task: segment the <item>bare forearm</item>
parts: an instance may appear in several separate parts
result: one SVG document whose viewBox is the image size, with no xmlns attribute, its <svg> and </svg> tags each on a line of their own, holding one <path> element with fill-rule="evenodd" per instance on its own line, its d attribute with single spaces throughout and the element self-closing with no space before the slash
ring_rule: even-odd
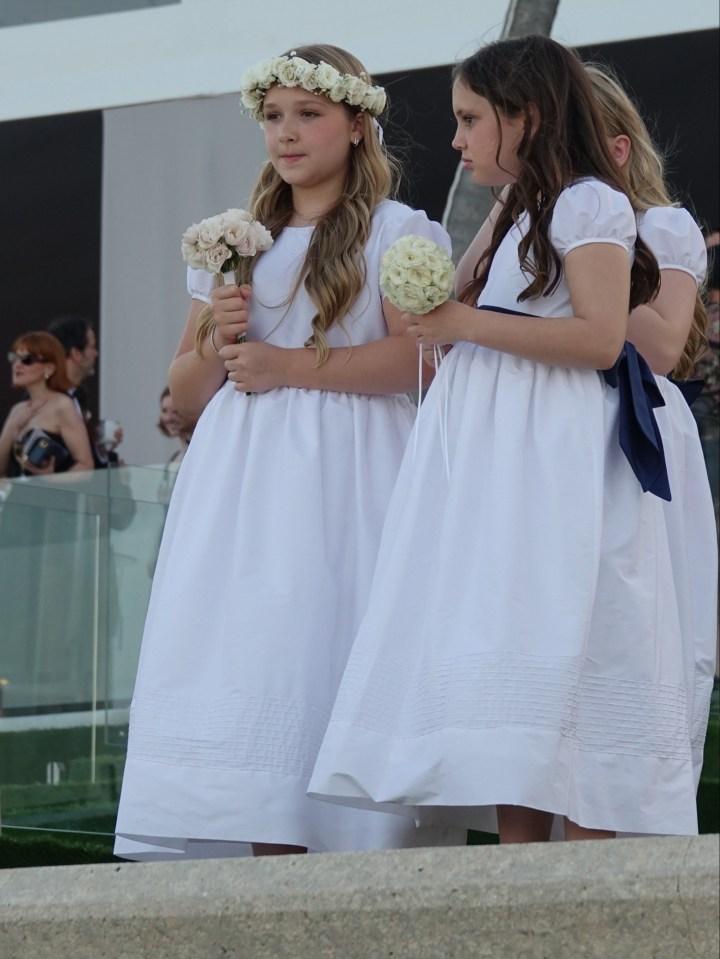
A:
<svg viewBox="0 0 720 959">
<path fill-rule="evenodd" d="M 12 447 L 12 441 L 10 433 L 4 429 L 1 435 L 0 433 L 0 477 L 6 476 L 8 472 Z"/>
<path fill-rule="evenodd" d="M 613 244 L 595 243 L 575 248 L 564 259 L 564 274 L 573 315 L 550 317 L 542 317 L 478 310 L 461 303 L 450 302 L 424 316 L 409 319 L 408 331 L 419 339 L 422 346 L 468 341 L 499 351 L 550 365 L 605 370 L 617 360 L 627 333 L 630 272 L 626 250 Z M 532 314 L 533 301 L 517 306 L 520 313 L 525 309 Z"/>
<path fill-rule="evenodd" d="M 535 361 L 553 365 L 581 368 L 602 369 L 612 366 L 622 347 L 625 331 L 620 324 L 608 324 L 606 328 L 577 316 L 559 317 L 541 317 L 504 314 L 475 309 L 466 305 L 452 302 L 441 309 L 449 311 L 448 326 L 453 335 L 449 342 L 466 341 Z"/>
<path fill-rule="evenodd" d="M 697 293 L 697 285 L 694 277 L 682 271 L 674 269 L 662 269 L 661 274 L 661 288 L 652 303 L 637 307 L 630 315 L 628 327 L 628 338 L 645 358 L 655 374 L 665 375 L 674 368 L 681 356 L 692 325 Z"/>
<path fill-rule="evenodd" d="M 210 336 L 203 341 L 202 352 L 200 356 L 194 348 L 175 357 L 171 364 L 168 375 L 168 384 L 175 404 L 183 416 L 196 420 L 207 404 L 226 380 L 227 373 L 223 360 L 217 355 L 212 347 Z"/>
<path fill-rule="evenodd" d="M 203 338 L 200 354 L 195 347 L 196 331 L 208 304 L 194 297 L 191 302 L 183 333 L 168 373 L 168 383 L 173 400 L 179 410 L 186 419 L 196 421 L 208 403 L 225 381 L 227 376 L 224 360 L 219 357 L 213 344 L 213 339 L 218 349 L 236 340 L 236 334 L 224 338 L 216 328 L 214 336 L 208 335 Z"/>
<path fill-rule="evenodd" d="M 682 354 L 686 337 L 670 324 L 650 306 L 644 305 L 634 309 L 630 315 L 628 327 L 628 339 L 633 343 L 649 364 L 653 372 L 659 375 L 665 375 L 673 369 Z"/>
<path fill-rule="evenodd" d="M 286 351 L 286 385 L 290 387 L 376 395 L 390 395 L 416 390 L 418 383 L 418 351 L 415 342 L 404 334 L 389 336 L 375 342 L 349 348 L 340 347 L 331 349 L 328 361 L 319 368 L 316 364 L 315 351 L 310 349 L 294 349 Z M 431 380 L 433 373 L 423 364 L 424 386 Z"/>
</svg>

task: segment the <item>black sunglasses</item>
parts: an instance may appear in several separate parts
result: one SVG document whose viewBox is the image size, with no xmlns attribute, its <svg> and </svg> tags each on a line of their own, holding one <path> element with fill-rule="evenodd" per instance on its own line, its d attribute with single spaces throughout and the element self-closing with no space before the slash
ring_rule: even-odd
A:
<svg viewBox="0 0 720 959">
<path fill-rule="evenodd" d="M 7 359 L 11 364 L 20 361 L 18 362 L 26 366 L 45 361 L 41 358 L 29 353 L 22 354 L 11 350 L 7 355 Z"/>
</svg>

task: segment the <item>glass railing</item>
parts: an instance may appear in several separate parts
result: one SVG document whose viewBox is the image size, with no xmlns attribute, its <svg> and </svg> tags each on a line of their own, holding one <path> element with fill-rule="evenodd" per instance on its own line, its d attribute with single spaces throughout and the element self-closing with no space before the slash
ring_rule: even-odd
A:
<svg viewBox="0 0 720 959">
<path fill-rule="evenodd" d="M 111 860 L 112 838 L 125 758 L 129 710 L 151 582 L 175 473 L 160 466 L 120 468 L 58 477 L 0 481 L 0 866 Z M 701 832 L 718 832 L 718 697 L 715 689 L 703 773 L 698 800 Z M 472 834 L 471 841 L 486 841 L 481 834 Z"/>
<path fill-rule="evenodd" d="M 94 836 L 111 843 L 125 754 L 129 708 L 154 567 L 175 473 L 164 466 L 128 467 L 51 477 L 0 480 L 0 831 L 0 855 L 7 854 L 7 837 L 30 838 L 31 834 Z"/>
</svg>

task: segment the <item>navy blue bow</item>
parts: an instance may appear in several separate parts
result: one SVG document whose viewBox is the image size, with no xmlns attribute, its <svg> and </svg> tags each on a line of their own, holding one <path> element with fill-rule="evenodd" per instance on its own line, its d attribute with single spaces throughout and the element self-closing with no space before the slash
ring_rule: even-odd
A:
<svg viewBox="0 0 720 959">
<path fill-rule="evenodd" d="M 672 500 L 662 440 L 653 410 L 665 403 L 652 371 L 643 357 L 629 341 L 625 341 L 623 349 L 612 368 L 601 371 L 609 386 L 619 389 L 619 443 L 644 491 L 648 491 L 667 501 Z"/>
<path fill-rule="evenodd" d="M 616 362 L 610 369 L 601 371 L 608 385 L 619 390 L 619 443 L 644 492 L 650 492 L 667 501 L 672 500 L 662 440 L 653 409 L 666 404 L 650 368 L 642 356 L 630 342 L 626 341 Z M 479 309 L 515 315 L 532 315 L 490 305 L 482 305 Z"/>
<path fill-rule="evenodd" d="M 690 407 L 700 395 L 704 389 L 705 383 L 705 379 L 696 379 L 676 380 L 671 376 L 667 376 L 668 381 L 674 384 L 678 389 Z"/>
</svg>

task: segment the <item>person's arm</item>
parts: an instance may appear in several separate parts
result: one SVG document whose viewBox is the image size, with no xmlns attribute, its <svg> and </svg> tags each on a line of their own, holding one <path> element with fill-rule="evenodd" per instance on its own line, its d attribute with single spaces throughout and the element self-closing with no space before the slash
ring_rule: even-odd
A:
<svg viewBox="0 0 720 959">
<path fill-rule="evenodd" d="M 235 340 L 240 333 L 247 331 L 247 295 L 243 295 L 236 286 L 226 286 L 213 291 L 213 309 L 216 326 L 212 339 L 208 335 L 203 341 L 200 355 L 195 348 L 195 336 L 199 317 L 207 304 L 196 298 L 192 298 L 183 334 L 168 372 L 168 383 L 173 400 L 182 415 L 192 421 L 196 421 L 210 400 L 225 381 L 227 374 L 224 364 L 212 343 L 218 348 Z"/>
<path fill-rule="evenodd" d="M 497 218 L 502 207 L 502 197 L 508 193 L 506 187 L 501 197 L 494 206 L 458 263 L 455 276 L 455 285 L 456 297 L 474 277 L 474 270 L 483 252 L 490 246 L 493 231 Z"/>
<path fill-rule="evenodd" d="M 630 287 L 630 266 L 626 249 L 613 243 L 589 243 L 574 248 L 565 257 L 563 266 L 573 310 L 573 316 L 555 317 L 518 316 L 481 310 L 455 302 L 449 302 L 422 317 L 404 313 L 410 334 L 424 346 L 465 341 L 546 364 L 578 368 L 606 369 L 612 366 L 620 352 L 626 336 Z M 526 301 L 517 308 L 531 312 L 533 303 Z"/>
<path fill-rule="evenodd" d="M 298 388 L 377 395 L 397 394 L 418 389 L 418 355 L 416 343 L 408 337 L 400 311 L 386 300 L 383 308 L 389 335 L 379 340 L 367 344 L 332 348 L 327 362 L 318 368 L 314 348 L 283 348 L 260 342 L 227 345 L 220 350 L 230 379 L 239 391 L 259 393 L 282 386 Z M 423 386 L 431 380 L 433 372 L 423 364 Z"/>
<path fill-rule="evenodd" d="M 0 478 L 8 475 L 12 452 L 13 445 L 17 432 L 17 414 L 18 406 L 17 404 L 10 409 L 0 434 Z"/>
<path fill-rule="evenodd" d="M 638 306 L 630 313 L 627 338 L 634 344 L 656 374 L 666 375 L 675 367 L 683 352 L 692 323 L 697 294 L 697 284 L 695 278 L 682 270 L 672 269 L 661 269 L 661 288 L 651 303 Z"/>
<path fill-rule="evenodd" d="M 94 470 L 94 462 L 87 431 L 84 421 L 79 415 L 73 402 L 69 397 L 62 396 L 58 406 L 58 417 L 59 431 L 65 445 L 69 451 L 75 462 L 67 473 Z"/>
<path fill-rule="evenodd" d="M 49 402 L 46 398 L 22 401 L 16 404 L 11 408 L 0 436 L 0 476 L 8 474 L 14 444 L 16 439 L 24 433 L 33 417 Z M 32 464 L 27 464 L 28 471 L 32 471 Z"/>
<path fill-rule="evenodd" d="M 692 324 L 698 289 L 707 272 L 707 250 L 701 230 L 689 212 L 682 207 L 663 206 L 650 208 L 638 215 L 638 230 L 640 236 L 656 257 L 660 270 L 660 288 L 654 300 L 637 308 L 631 312 L 628 329 L 628 338 L 637 348 L 656 374 L 664 375 L 673 370 L 683 353 Z"/>
</svg>

